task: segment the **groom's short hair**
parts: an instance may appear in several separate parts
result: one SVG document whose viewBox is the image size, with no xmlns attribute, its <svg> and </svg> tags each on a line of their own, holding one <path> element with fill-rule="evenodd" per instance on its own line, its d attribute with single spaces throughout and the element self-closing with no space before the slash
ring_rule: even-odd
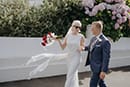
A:
<svg viewBox="0 0 130 87">
<path fill-rule="evenodd" d="M 101 21 L 96 21 L 92 23 L 92 24 L 96 26 L 96 28 L 100 29 L 102 32 L 103 28 L 103 22 Z"/>
</svg>

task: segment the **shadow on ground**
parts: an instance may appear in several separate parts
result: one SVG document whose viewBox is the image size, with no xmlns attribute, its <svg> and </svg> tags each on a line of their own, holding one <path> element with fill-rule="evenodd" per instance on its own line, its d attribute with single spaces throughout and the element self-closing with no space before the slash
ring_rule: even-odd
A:
<svg viewBox="0 0 130 87">
<path fill-rule="evenodd" d="M 62 76 L 50 77 L 49 78 L 39 78 L 39 79 L 33 79 L 33 80 L 15 81 L 15 82 L 5 82 L 5 83 L 0 83 L 0 87 L 64 87 L 64 82 L 65 82 L 65 75 Z M 115 78 L 119 77 L 121 73 L 122 76 L 123 74 L 126 75 L 126 77 L 124 77 L 126 81 L 128 80 L 129 81 L 129 79 L 126 78 L 127 77 L 127 75 L 129 75 L 129 74 L 127 74 L 127 72 L 130 72 L 130 66 L 126 66 L 126 67 L 119 67 L 119 68 L 114 68 L 110 70 L 109 74 L 108 74 L 108 77 L 111 77 L 107 79 L 107 83 L 112 84 L 109 87 L 121 87 L 121 86 L 114 86 L 117 85 L 116 82 L 119 82 L 117 80 L 114 80 Z M 79 73 L 79 78 L 80 80 L 79 79 L 80 87 L 90 87 L 88 85 L 89 84 L 89 80 L 90 80 L 91 73 L 90 72 Z M 129 87 L 130 85 L 129 85 L 129 82 L 128 83 L 129 86 L 124 86 L 124 87 Z M 115 75 L 118 75 L 119 74 L 119 76 L 116 77 Z M 111 78 L 113 81 L 109 81 Z M 115 83 L 114 81 L 116 81 Z M 112 82 L 114 82 L 113 84 Z M 124 81 L 124 80 L 121 80 Z M 115 78 L 114 77 L 115 76 Z M 126 72 L 126 73 L 125 73 Z M 129 77 L 128 77 L 129 78 Z M 119 79 L 119 78 L 118 78 Z M 119 84 L 118 84 L 119 85 Z"/>
</svg>

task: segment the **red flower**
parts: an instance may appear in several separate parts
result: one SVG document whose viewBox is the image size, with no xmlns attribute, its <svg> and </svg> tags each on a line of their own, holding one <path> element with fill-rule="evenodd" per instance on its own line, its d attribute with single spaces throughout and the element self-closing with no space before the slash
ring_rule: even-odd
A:
<svg viewBox="0 0 130 87">
<path fill-rule="evenodd" d="M 43 41 L 46 43 L 48 43 L 47 40 L 47 39 Z"/>
<path fill-rule="evenodd" d="M 46 43 L 44 42 L 40 43 L 44 46 L 46 46 Z"/>
<path fill-rule="evenodd" d="M 47 40 L 47 36 L 45 34 L 42 39 L 43 41 L 46 40 Z"/>
<path fill-rule="evenodd" d="M 50 32 L 47 34 L 51 37 L 53 37 L 51 32 Z"/>
<path fill-rule="evenodd" d="M 43 35 L 43 37 L 42 37 L 42 42 L 41 42 L 41 45 L 46 46 L 48 44 L 48 40 L 50 40 L 51 43 L 51 39 L 50 38 L 52 38 L 53 36 L 51 32 L 48 33 L 47 35 Z M 49 37 L 47 35 L 49 35 Z M 49 39 L 47 40 L 47 39 Z"/>
<path fill-rule="evenodd" d="M 43 41 L 40 43 L 44 46 L 46 46 L 47 42 L 47 36 L 45 34 L 42 38 Z"/>
</svg>

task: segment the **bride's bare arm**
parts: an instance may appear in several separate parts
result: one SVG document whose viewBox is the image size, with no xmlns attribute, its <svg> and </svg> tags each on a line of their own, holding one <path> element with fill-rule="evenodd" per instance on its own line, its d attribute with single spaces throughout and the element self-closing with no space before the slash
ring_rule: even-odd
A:
<svg viewBox="0 0 130 87">
<path fill-rule="evenodd" d="M 62 43 L 60 39 L 56 39 L 55 37 L 51 37 L 55 40 L 58 41 L 59 44 L 62 49 L 64 50 L 65 46 L 66 48 L 67 42 L 67 38 L 65 36 L 63 43 Z"/>
<path fill-rule="evenodd" d="M 85 46 L 85 38 L 83 36 L 80 41 L 80 46 L 79 50 L 82 51 L 84 50 Z"/>
<path fill-rule="evenodd" d="M 62 43 L 58 38 L 58 41 L 60 45 L 60 46 L 64 51 L 65 46 L 66 48 L 67 43 L 67 39 L 65 38 L 64 37 L 64 42 Z"/>
</svg>

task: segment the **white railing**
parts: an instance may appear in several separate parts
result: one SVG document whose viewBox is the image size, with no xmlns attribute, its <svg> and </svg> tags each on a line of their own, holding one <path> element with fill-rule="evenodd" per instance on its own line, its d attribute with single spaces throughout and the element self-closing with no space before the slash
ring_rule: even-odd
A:
<svg viewBox="0 0 130 87">
<path fill-rule="evenodd" d="M 46 51 L 41 45 L 41 38 L 22 38 L 0 37 L 0 49 L 1 47 L 0 54 L 0 82 L 12 81 L 19 80 L 23 80 L 28 78 L 28 76 L 29 72 L 35 68 L 41 61 L 38 62 L 33 65 L 28 66 L 24 66 L 24 65 L 31 56 L 42 53 L 47 52 L 56 52 L 56 53 L 60 51 L 61 50 L 58 44 L 56 43 L 54 43 L 50 48 L 49 46 L 49 50 Z M 118 42 L 112 43 L 112 55 L 110 63 L 110 67 L 116 67 L 130 65 L 130 45 L 129 47 L 130 42 L 130 38 L 121 38 Z M 66 74 L 67 71 L 66 64 L 65 60 L 62 60 L 58 61 L 54 61 L 50 63 L 48 67 L 44 72 L 38 73 L 38 74 L 34 76 L 34 78 L 43 77 L 48 77 L 53 76 Z M 87 52 L 84 52 L 82 53 L 83 59 L 80 66 L 79 71 L 79 72 L 83 72 L 87 70 L 88 72 L 89 68 L 90 67 L 84 67 L 85 62 L 86 60 Z"/>
</svg>

